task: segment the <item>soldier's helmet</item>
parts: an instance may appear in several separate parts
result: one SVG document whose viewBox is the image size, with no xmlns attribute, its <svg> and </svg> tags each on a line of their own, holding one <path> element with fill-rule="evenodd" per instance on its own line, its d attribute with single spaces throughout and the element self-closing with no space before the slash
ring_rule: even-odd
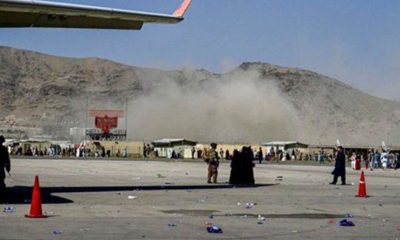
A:
<svg viewBox="0 0 400 240">
<path fill-rule="evenodd" d="M 4 143 L 5 141 L 5 139 L 3 135 L 0 135 L 0 143 Z"/>
<path fill-rule="evenodd" d="M 211 143 L 210 146 L 214 149 L 218 148 L 217 147 L 217 144 L 215 143 Z"/>
</svg>

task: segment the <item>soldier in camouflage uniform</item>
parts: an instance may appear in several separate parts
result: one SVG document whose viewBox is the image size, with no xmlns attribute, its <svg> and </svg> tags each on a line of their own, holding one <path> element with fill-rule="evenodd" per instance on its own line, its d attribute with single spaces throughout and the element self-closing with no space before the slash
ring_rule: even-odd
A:
<svg viewBox="0 0 400 240">
<path fill-rule="evenodd" d="M 217 144 L 215 143 L 211 143 L 211 148 L 207 151 L 204 154 L 204 159 L 208 164 L 208 175 L 207 182 L 210 183 L 211 183 L 211 177 L 212 179 L 214 184 L 215 182 L 216 184 L 218 175 L 219 159 L 218 154 L 216 150 L 217 146 Z"/>
</svg>

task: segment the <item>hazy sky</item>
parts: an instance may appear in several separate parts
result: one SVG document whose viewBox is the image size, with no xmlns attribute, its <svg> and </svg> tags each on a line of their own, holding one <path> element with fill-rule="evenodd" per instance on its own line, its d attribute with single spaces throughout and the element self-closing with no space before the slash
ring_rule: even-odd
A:
<svg viewBox="0 0 400 240">
<path fill-rule="evenodd" d="M 52 29 L 0 29 L 0 45 L 33 50 L 61 56 L 80 57 L 100 57 L 132 65 L 170 69 L 176 69 L 188 66 L 192 68 L 202 68 L 215 72 L 225 72 L 245 61 L 258 61 L 286 66 L 309 69 L 340 80 L 374 95 L 400 100 L 400 33 L 399 29 L 400 19 L 400 1 L 396 0 L 210 0 L 194 0 L 182 23 L 171 25 L 163 25 L 151 24 L 145 25 L 141 31 Z M 180 4 L 180 0 L 115 0 L 111 1 L 99 0 L 74 0 L 69 2 L 155 12 L 170 13 Z"/>
</svg>

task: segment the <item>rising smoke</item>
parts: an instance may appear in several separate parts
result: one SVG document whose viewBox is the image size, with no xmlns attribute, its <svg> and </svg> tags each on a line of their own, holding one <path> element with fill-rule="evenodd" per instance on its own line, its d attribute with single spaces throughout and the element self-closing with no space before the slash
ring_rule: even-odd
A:
<svg viewBox="0 0 400 240">
<path fill-rule="evenodd" d="M 214 75 L 206 76 L 193 70 L 185 69 L 180 77 L 176 78 L 167 77 L 162 75 L 146 80 L 142 83 L 148 90 L 145 94 L 131 99 L 129 103 L 128 124 L 128 138 L 138 140 L 152 140 L 162 138 L 184 138 L 204 142 L 209 142 L 213 141 L 231 143 L 246 143 L 262 142 L 272 140 L 283 140 L 298 139 L 299 134 L 295 112 L 289 103 L 280 97 L 281 92 L 274 82 L 259 78 L 258 73 L 253 73 L 237 71 L 222 75 Z"/>
</svg>

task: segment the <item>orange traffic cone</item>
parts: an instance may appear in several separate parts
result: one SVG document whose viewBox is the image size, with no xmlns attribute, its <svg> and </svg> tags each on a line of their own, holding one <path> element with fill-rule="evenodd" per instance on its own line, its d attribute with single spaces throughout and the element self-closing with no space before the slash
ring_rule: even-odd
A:
<svg viewBox="0 0 400 240">
<path fill-rule="evenodd" d="M 358 191 L 358 195 L 355 196 L 357 197 L 368 197 L 367 194 L 366 189 L 366 185 L 365 180 L 364 173 L 362 170 L 360 177 L 359 187 Z"/>
<path fill-rule="evenodd" d="M 30 213 L 25 215 L 25 217 L 30 218 L 46 218 L 47 216 L 42 214 L 41 200 L 41 196 L 39 184 L 39 180 L 38 176 L 35 176 L 35 178 L 32 195 L 31 204 Z"/>
</svg>

